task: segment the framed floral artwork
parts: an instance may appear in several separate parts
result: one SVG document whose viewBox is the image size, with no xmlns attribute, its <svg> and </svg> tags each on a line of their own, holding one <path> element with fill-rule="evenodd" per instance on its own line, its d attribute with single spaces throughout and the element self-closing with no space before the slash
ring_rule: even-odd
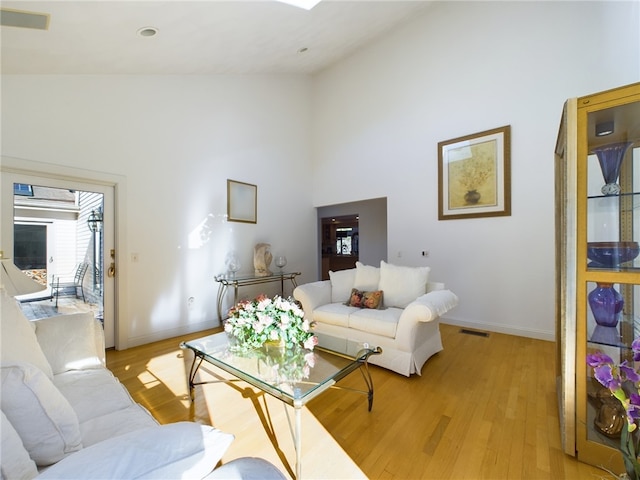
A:
<svg viewBox="0 0 640 480">
<path fill-rule="evenodd" d="M 255 185 L 228 179 L 227 182 L 227 220 L 231 221 L 247 223 L 257 223 L 257 186 Z"/>
<path fill-rule="evenodd" d="M 438 180 L 439 184 L 438 219 L 441 220 L 511 215 L 510 140 L 510 125 L 445 141 L 438 142 Z"/>
</svg>

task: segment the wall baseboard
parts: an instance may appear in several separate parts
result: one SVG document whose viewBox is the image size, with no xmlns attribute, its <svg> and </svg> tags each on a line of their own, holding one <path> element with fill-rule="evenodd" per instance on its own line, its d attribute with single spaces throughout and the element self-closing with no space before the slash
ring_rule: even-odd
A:
<svg viewBox="0 0 640 480">
<path fill-rule="evenodd" d="M 513 327 L 500 324 L 488 323 L 480 323 L 446 317 L 442 317 L 439 321 L 444 324 L 468 328 L 476 330 L 486 331 L 524 337 L 547 341 L 555 342 L 555 333 L 537 330 L 533 330 Z"/>
<path fill-rule="evenodd" d="M 130 348 L 160 341 L 193 333 L 200 332 L 220 327 L 220 322 L 216 319 L 200 322 L 195 324 L 183 325 L 179 327 L 158 332 L 151 334 L 129 338 L 126 348 Z M 204 332 L 202 336 L 206 335 Z"/>
</svg>

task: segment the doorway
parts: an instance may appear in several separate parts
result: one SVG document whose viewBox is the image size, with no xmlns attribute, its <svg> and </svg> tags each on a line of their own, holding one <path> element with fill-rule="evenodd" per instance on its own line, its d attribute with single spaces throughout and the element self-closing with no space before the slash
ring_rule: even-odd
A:
<svg viewBox="0 0 640 480">
<path fill-rule="evenodd" d="M 16 266 L 47 288 L 44 292 L 20 297 L 20 301 L 34 301 L 44 297 L 50 298 L 54 294 L 65 295 L 69 292 L 51 289 L 52 280 L 58 278 L 65 282 L 70 281 L 75 275 L 76 270 L 82 265 L 87 272 L 81 279 L 82 300 L 91 305 L 98 319 L 103 321 L 103 287 L 102 232 L 104 194 L 97 192 L 79 191 L 29 184 L 14 183 L 14 249 L 12 257 Z"/>
<path fill-rule="evenodd" d="M 341 216 L 325 217 L 321 219 L 322 231 L 322 263 L 321 280 L 329 280 L 329 271 L 335 271 L 355 268 L 356 263 L 359 259 L 359 216 L 356 212 L 352 214 Z"/>
<path fill-rule="evenodd" d="M 354 267 L 357 261 L 370 265 L 378 266 L 381 260 L 387 260 L 387 201 L 386 197 L 377 198 L 348 203 L 317 207 L 318 231 L 318 254 L 320 279 L 329 279 L 328 270 L 340 270 Z M 324 227 L 335 223 L 334 234 L 331 227 Z M 340 255 L 333 255 L 340 248 Z"/>
<path fill-rule="evenodd" d="M 24 174 L 2 172 L 2 217 L 14 219 L 2 223 L 2 249 L 6 257 L 13 258 L 16 265 L 48 288 L 42 292 L 18 298 L 22 301 L 35 301 L 44 297 L 48 300 L 52 293 L 49 281 L 53 275 L 72 276 L 77 266 L 84 263 L 88 265 L 82 284 L 86 301 L 96 316 L 103 322 L 106 348 L 115 347 L 115 283 L 113 278 L 105 274 L 105 251 L 112 252 L 114 243 L 114 186 L 90 184 L 84 182 L 40 177 Z M 80 295 L 79 302 L 84 302 Z"/>
</svg>

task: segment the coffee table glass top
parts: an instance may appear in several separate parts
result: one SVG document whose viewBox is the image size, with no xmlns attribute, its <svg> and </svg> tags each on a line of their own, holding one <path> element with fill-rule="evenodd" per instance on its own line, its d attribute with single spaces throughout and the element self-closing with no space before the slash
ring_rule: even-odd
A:
<svg viewBox="0 0 640 480">
<path fill-rule="evenodd" d="M 350 373 L 362 366 L 370 355 L 380 352 L 362 344 L 332 337 L 319 336 L 320 345 L 312 351 L 300 348 L 288 349 L 267 346 L 260 349 L 245 351 L 235 349 L 230 344 L 228 335 L 224 332 L 185 342 L 183 346 L 193 350 L 195 354 L 208 362 L 291 405 L 298 406 L 304 405 L 318 394 L 326 390 Z"/>
</svg>

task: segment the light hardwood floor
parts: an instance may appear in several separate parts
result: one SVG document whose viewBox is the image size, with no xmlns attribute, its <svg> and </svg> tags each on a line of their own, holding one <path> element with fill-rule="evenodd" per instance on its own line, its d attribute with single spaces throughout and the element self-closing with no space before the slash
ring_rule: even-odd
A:
<svg viewBox="0 0 640 480">
<path fill-rule="evenodd" d="M 612 479 L 605 471 L 579 462 L 561 450 L 554 375 L 554 343 L 493 333 L 488 338 L 461 333 L 459 327 L 441 325 L 444 351 L 431 358 L 423 368 L 421 376 L 404 377 L 377 367 L 371 367 L 375 388 L 373 412 L 367 412 L 365 397 L 341 390 L 331 390 L 310 402 L 308 408 L 370 479 Z M 187 394 L 184 364 L 179 344 L 183 339 L 200 337 L 214 332 L 208 331 L 125 350 L 107 352 L 107 365 L 129 390 L 135 400 L 146 406 L 161 423 L 188 420 L 209 423 L 209 414 L 196 392 L 196 403 L 191 406 Z M 362 388 L 363 379 L 356 372 L 342 381 L 347 387 Z"/>
</svg>

